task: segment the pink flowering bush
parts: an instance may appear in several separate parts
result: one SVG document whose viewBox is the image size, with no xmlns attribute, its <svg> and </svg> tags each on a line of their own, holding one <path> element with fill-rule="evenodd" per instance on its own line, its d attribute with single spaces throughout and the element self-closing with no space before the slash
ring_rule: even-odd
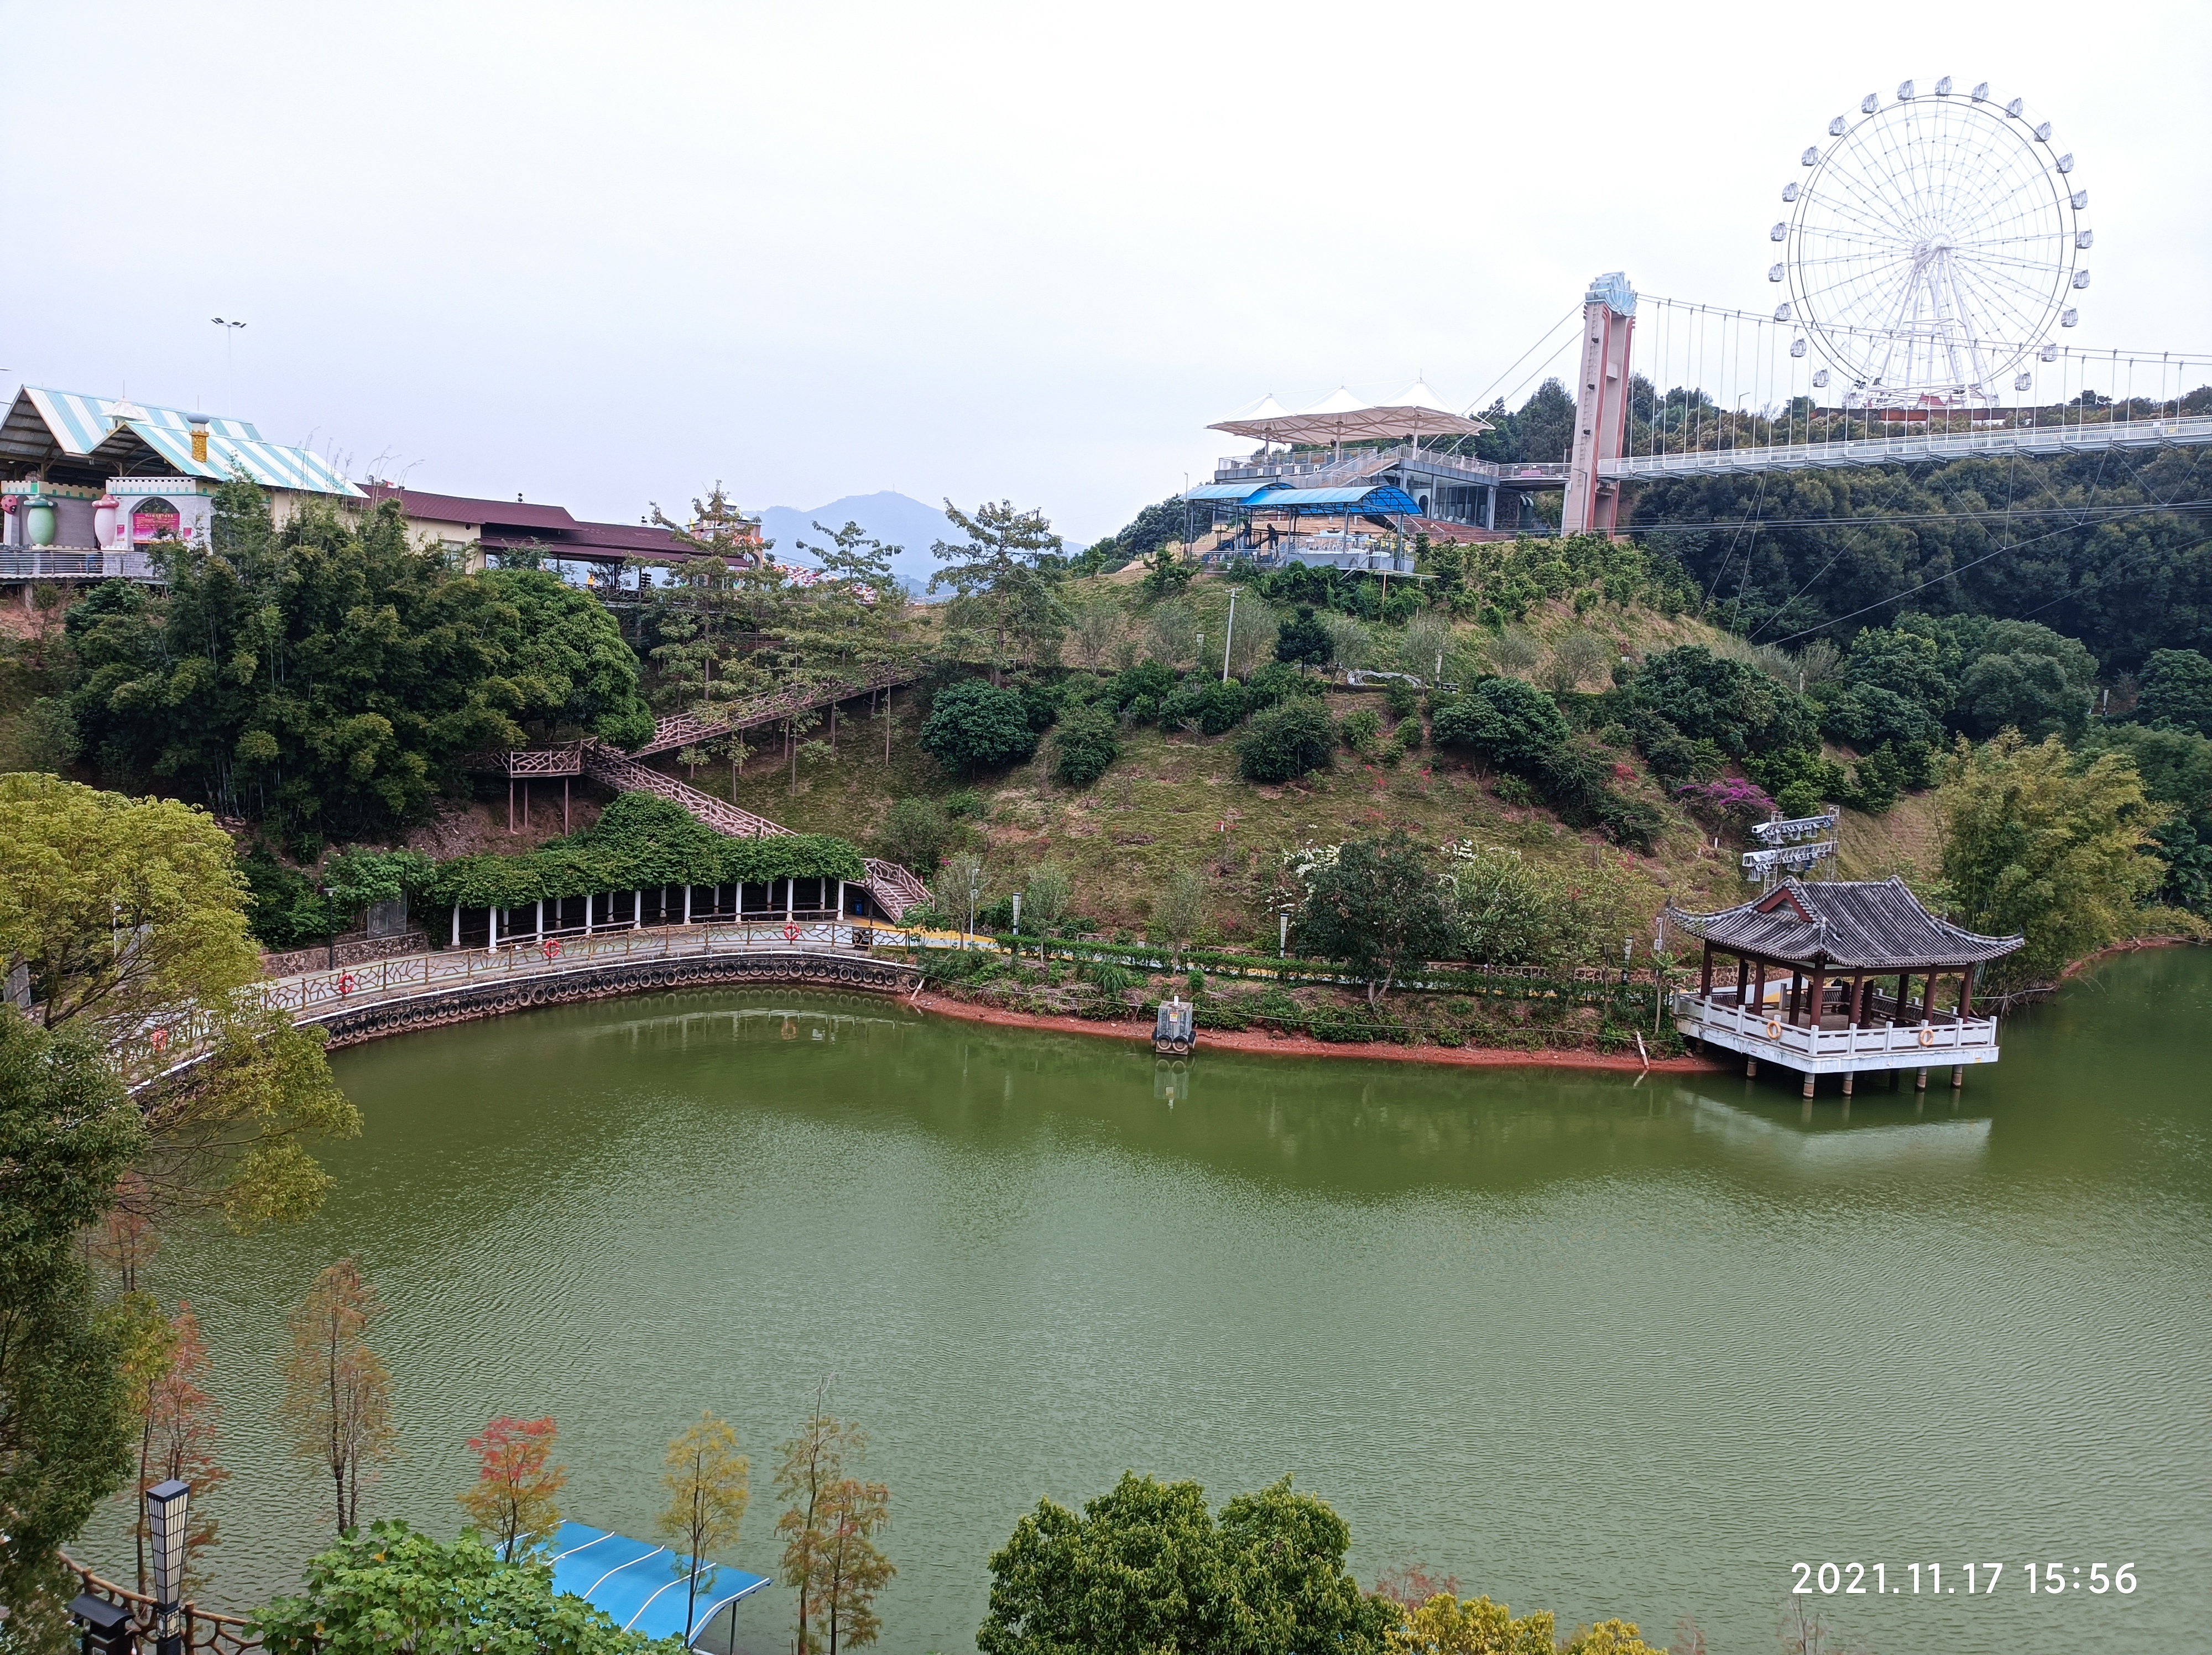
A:
<svg viewBox="0 0 2212 1655">
<path fill-rule="evenodd" d="M 1753 823 L 1767 819 L 1777 812 L 1773 800 L 1759 786 L 1746 778 L 1731 776 L 1711 782 L 1686 783 L 1676 788 L 1674 796 L 1695 815 L 1710 824 L 1743 831 Z"/>
</svg>

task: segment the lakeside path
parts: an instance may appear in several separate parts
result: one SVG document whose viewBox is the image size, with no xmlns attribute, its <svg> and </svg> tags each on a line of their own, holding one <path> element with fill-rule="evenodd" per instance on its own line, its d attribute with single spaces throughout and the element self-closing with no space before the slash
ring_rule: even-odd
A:
<svg viewBox="0 0 2212 1655">
<path fill-rule="evenodd" d="M 1208 1030 L 1199 1031 L 1197 1049 L 1239 1051 L 1272 1056 L 1369 1060 L 1469 1068 L 1537 1068 L 1639 1073 L 1648 1066 L 1635 1054 L 1605 1054 L 1579 1050 L 1537 1052 L 1494 1048 L 1406 1047 L 1387 1043 L 1358 1044 L 1323 1042 L 1305 1035 Z M 923 1012 L 990 1025 L 1149 1042 L 1151 1027 L 1141 1019 L 1112 1022 L 1015 1012 L 927 993 L 906 997 L 907 1003 Z M 1650 1072 L 1710 1074 L 1729 1070 L 1730 1063 L 1711 1057 L 1686 1056 L 1651 1061 Z"/>
</svg>

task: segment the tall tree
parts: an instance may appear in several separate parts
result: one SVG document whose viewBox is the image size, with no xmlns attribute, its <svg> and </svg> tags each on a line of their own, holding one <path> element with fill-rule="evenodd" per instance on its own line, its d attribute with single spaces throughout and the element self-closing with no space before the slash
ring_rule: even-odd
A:
<svg viewBox="0 0 2212 1655">
<path fill-rule="evenodd" d="M 477 1482 L 456 1497 L 480 1530 L 497 1544 L 501 1561 L 514 1561 L 519 1549 L 526 1551 L 556 1532 L 562 1518 L 555 1499 L 567 1482 L 568 1468 L 550 1463 L 557 1428 L 550 1415 L 531 1421 L 503 1415 L 490 1421 L 467 1445 L 478 1460 Z"/>
<path fill-rule="evenodd" d="M 1068 618 L 1055 593 L 1066 573 L 1060 553 L 1064 543 L 1040 511 L 1016 511 L 1009 502 L 983 502 L 972 515 L 945 501 L 945 515 L 967 538 L 962 543 L 935 542 L 932 554 L 945 564 L 930 581 L 930 589 L 950 588 L 955 595 L 946 617 L 957 641 L 983 654 L 994 684 L 1001 684 L 1006 671 L 1019 663 L 1041 661 L 1057 644 Z"/>
<path fill-rule="evenodd" d="M 137 1204 L 215 1203 L 240 1227 L 301 1215 L 319 1203 L 330 1182 L 306 1147 L 313 1139 L 356 1133 L 360 1117 L 331 1079 L 319 1033 L 300 1029 L 239 991 L 260 980 L 259 956 L 246 934 L 246 894 L 228 837 L 207 813 L 173 800 L 127 799 L 49 776 L 0 775 L 0 964 L 25 965 L 47 1027 L 83 1027 L 127 1062 L 156 1074 L 194 1040 L 207 1055 L 196 1068 L 171 1074 L 147 1103 L 152 1133 Z"/>
<path fill-rule="evenodd" d="M 56 1554 L 106 1496 L 126 1484 L 132 1465 L 127 1390 L 120 1364 L 126 1351 L 125 1331 L 100 1309 L 94 1277 L 78 1253 L 78 1234 L 101 1214 L 144 1141 L 143 1122 L 92 1042 L 80 1031 L 44 1032 L 9 1007 L 0 1007 L 0 1601 L 10 1609 L 9 1640 L 29 1648 L 41 1633 L 59 1636 L 70 1585 Z"/>
<path fill-rule="evenodd" d="M 1940 865 L 1960 922 L 1983 934 L 2025 935 L 2027 946 L 1993 969 L 1997 987 L 2051 981 L 2069 963 L 2133 933 L 2139 904 L 2160 887 L 2166 873 L 2151 837 L 2168 812 L 2147 799 L 2132 758 L 2122 751 L 2106 751 L 2083 764 L 2054 735 L 2034 745 L 2010 730 L 1979 749 L 1960 748 L 1939 796 L 1943 831 Z"/>
<path fill-rule="evenodd" d="M 380 1520 L 308 1561 L 299 1593 L 276 1598 L 257 1611 L 250 1629 L 270 1655 L 672 1655 L 677 1646 L 623 1629 L 605 1612 L 571 1592 L 555 1592 L 549 1563 L 505 1563 L 477 1536 L 469 1534 L 444 1543 L 394 1520 Z"/>
<path fill-rule="evenodd" d="M 1341 963 L 1365 982 L 1370 1009 L 1407 970 L 1451 952 L 1453 929 L 1443 889 L 1419 847 L 1400 828 L 1385 840 L 1346 843 L 1331 864 L 1316 867 L 1308 879 L 1306 895 L 1291 926 L 1291 945 L 1305 954 Z"/>
<path fill-rule="evenodd" d="M 1292 1492 L 1286 1479 L 1264 1492 L 1230 1501 L 1216 1524 L 1199 1485 L 1126 1474 L 1114 1489 L 1086 1503 L 1080 1516 L 1047 1499 L 1020 1519 L 1006 1545 L 992 1557 L 988 1614 L 975 1638 L 981 1655 L 1122 1655 L 1128 1651 L 1206 1651 L 1210 1655 L 1273 1655 L 1273 1652 L 1330 1650 L 1337 1655 L 1381 1655 L 1387 1633 L 1402 1616 L 1397 1605 L 1362 1594 L 1343 1564 L 1350 1540 L 1348 1525 L 1322 1500 Z"/>
<path fill-rule="evenodd" d="M 837 1655 L 842 1646 L 858 1649 L 877 1641 L 881 1628 L 873 1603 L 896 1572 L 877 1543 L 877 1536 L 889 1522 L 889 1494 L 886 1486 L 848 1476 L 829 1487 L 820 1506 L 823 1519 L 822 1572 L 814 1600 L 815 1646 Z"/>
<path fill-rule="evenodd" d="M 281 1412 L 296 1455 L 320 1463 L 332 1477 L 336 1525 L 341 1535 L 358 1527 L 361 1487 L 369 1466 L 389 1457 L 395 1448 L 389 1372 L 367 1342 L 367 1333 L 384 1312 L 380 1299 L 353 1259 L 344 1257 L 324 1270 L 291 1322 L 292 1353 L 285 1369 L 285 1390 Z"/>
<path fill-rule="evenodd" d="M 218 1542 L 218 1525 L 205 1501 L 231 1476 L 216 1457 L 220 1406 L 204 1387 L 211 1363 L 196 1316 L 187 1304 L 166 1322 L 157 1370 L 143 1390 L 134 1534 L 138 1548 L 140 1591 L 149 1591 L 146 1551 L 150 1537 L 143 1495 L 164 1481 L 182 1480 L 191 1486 L 185 1552 L 186 1586 L 204 1583 L 204 1555 Z"/>
<path fill-rule="evenodd" d="M 786 1540 L 778 1577 L 798 1593 L 793 1655 L 862 1646 L 875 1640 L 880 1629 L 873 1600 L 896 1573 L 874 1539 L 889 1520 L 889 1490 L 854 1475 L 866 1452 L 866 1434 L 856 1422 L 836 1421 L 826 1413 L 823 1391 L 818 1390 L 815 1407 L 800 1434 L 781 1445 L 775 1485 L 784 1508 L 775 1526 Z"/>
<path fill-rule="evenodd" d="M 115 582 L 73 608 L 66 626 L 81 670 L 72 707 L 83 743 L 103 772 L 125 786 L 158 778 L 225 815 L 262 817 L 293 834 L 378 835 L 424 815 L 441 788 L 459 785 L 465 755 L 570 729 L 633 746 L 651 731 L 651 715 L 637 695 L 636 663 L 605 609 L 546 572 L 521 569 L 460 574 L 440 554 L 411 545 L 398 504 L 387 501 L 357 518 L 317 503 L 275 529 L 264 492 L 236 478 L 219 490 L 209 545 L 177 545 L 167 553 L 166 587 L 152 596 Z"/>
<path fill-rule="evenodd" d="M 749 1500 L 749 1459 L 739 1452 L 735 1429 L 705 1409 L 700 1419 L 672 1440 L 665 1453 L 662 1482 L 670 1499 L 657 1524 L 658 1533 L 683 1549 L 674 1566 L 687 1573 L 685 1640 L 688 1643 L 693 1631 L 702 1573 L 710 1589 L 714 1579 L 713 1555 L 736 1546 Z"/>
</svg>

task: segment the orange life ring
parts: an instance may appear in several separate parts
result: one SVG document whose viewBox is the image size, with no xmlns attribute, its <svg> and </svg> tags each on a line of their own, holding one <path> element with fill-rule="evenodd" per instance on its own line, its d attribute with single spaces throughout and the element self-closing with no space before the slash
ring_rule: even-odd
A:
<svg viewBox="0 0 2212 1655">
<path fill-rule="evenodd" d="M 550 961 L 559 957 L 562 947 L 562 942 L 557 939 L 547 939 L 543 945 L 543 952 L 545 958 Z"/>
<path fill-rule="evenodd" d="M 1783 1027 L 1778 1019 L 1770 1019 L 1766 1025 L 1766 1037 L 1771 1040 L 1778 1040 Z"/>
<path fill-rule="evenodd" d="M 786 941 L 794 943 L 799 940 L 801 934 L 800 929 L 795 923 L 787 923 L 783 928 L 783 934 Z"/>
<path fill-rule="evenodd" d="M 1934 1032 L 1931 1027 L 1923 1025 L 1918 1034 L 1918 1044 L 1923 1049 L 1931 1048 L 1935 1043 Z"/>
<path fill-rule="evenodd" d="M 157 1054 L 163 1050 L 169 1039 L 169 1031 L 165 1028 L 157 1027 L 152 1031 L 150 1038 L 153 1048 Z"/>
<path fill-rule="evenodd" d="M 342 995 L 347 995 L 353 991 L 356 985 L 356 979 L 352 973 L 341 973 L 337 980 L 337 991 Z"/>
</svg>

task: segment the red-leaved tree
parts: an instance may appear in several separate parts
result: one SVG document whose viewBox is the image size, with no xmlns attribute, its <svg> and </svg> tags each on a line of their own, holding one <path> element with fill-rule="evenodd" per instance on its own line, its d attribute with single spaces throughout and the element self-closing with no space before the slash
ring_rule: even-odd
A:
<svg viewBox="0 0 2212 1655">
<path fill-rule="evenodd" d="M 502 1416 L 493 1420 L 466 1445 L 478 1457 L 478 1481 L 457 1498 L 486 1537 L 495 1542 L 504 1561 L 512 1561 L 517 1553 L 553 1536 L 562 1520 L 555 1499 L 567 1480 L 567 1467 L 550 1463 L 557 1428 L 550 1415 L 532 1421 Z"/>
</svg>

